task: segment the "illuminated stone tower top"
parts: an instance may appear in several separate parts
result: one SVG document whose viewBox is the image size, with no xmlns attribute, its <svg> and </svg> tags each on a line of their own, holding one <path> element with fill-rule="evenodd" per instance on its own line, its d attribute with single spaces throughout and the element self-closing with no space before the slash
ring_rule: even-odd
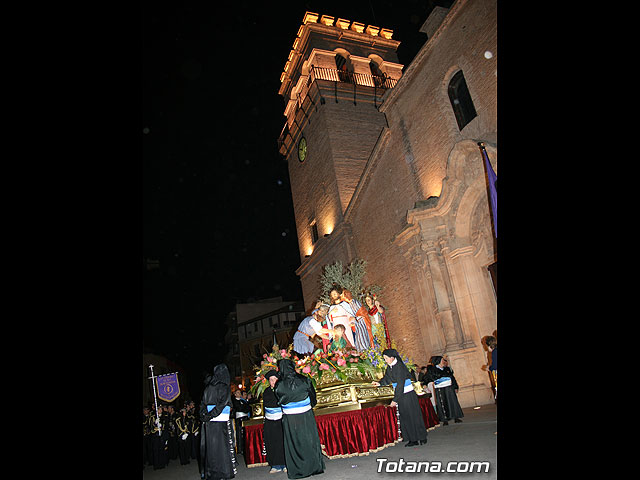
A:
<svg viewBox="0 0 640 480">
<path fill-rule="evenodd" d="M 324 15 L 320 19 L 317 13 L 306 12 L 292 47 L 280 78 L 282 84 L 279 93 L 286 98 L 291 97 L 292 92 L 301 93 L 300 87 L 308 75 L 311 66 L 332 69 L 336 69 L 336 63 L 342 63 L 340 59 L 335 59 L 336 55 L 340 55 L 346 60 L 352 60 L 344 65 L 355 74 L 367 75 L 375 74 L 388 76 L 397 79 L 401 76 L 402 65 L 398 64 L 396 50 L 400 42 L 392 39 L 393 31 L 371 25 L 367 26 L 361 23 Z"/>
<path fill-rule="evenodd" d="M 306 263 L 318 246 L 333 244 L 332 250 L 353 252 L 348 243 L 348 225 L 344 225 L 344 214 L 352 198 L 367 161 L 387 123 L 384 114 L 379 111 L 385 92 L 394 87 L 402 73 L 402 65 L 398 63 L 396 50 L 400 43 L 392 38 L 392 30 L 338 18 L 306 12 L 280 77 L 281 83 L 279 93 L 285 100 L 284 116 L 286 120 L 278 141 L 279 152 L 288 160 L 293 202 L 302 261 Z"/>
<path fill-rule="evenodd" d="M 301 104 L 311 84 L 315 78 L 380 88 L 377 94 L 381 97 L 385 89 L 392 87 L 402 74 L 402 66 L 398 62 L 396 50 L 400 42 L 392 39 L 392 30 L 343 19 L 306 12 L 280 77 L 281 85 L 278 93 L 284 97 L 286 103 L 285 114 L 289 124 L 294 120 L 290 118 L 296 103 Z"/>
</svg>

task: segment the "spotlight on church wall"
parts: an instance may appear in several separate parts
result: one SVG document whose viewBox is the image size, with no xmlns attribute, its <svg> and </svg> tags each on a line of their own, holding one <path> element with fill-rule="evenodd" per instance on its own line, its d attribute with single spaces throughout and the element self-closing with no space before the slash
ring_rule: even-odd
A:
<svg viewBox="0 0 640 480">
<path fill-rule="evenodd" d="M 325 227 L 325 237 L 332 234 L 334 229 L 334 224 L 333 219 L 327 219 L 324 221 Z"/>
<path fill-rule="evenodd" d="M 330 236 L 332 234 L 329 233 L 328 233 L 324 234 L 324 236 L 325 238 Z"/>
</svg>

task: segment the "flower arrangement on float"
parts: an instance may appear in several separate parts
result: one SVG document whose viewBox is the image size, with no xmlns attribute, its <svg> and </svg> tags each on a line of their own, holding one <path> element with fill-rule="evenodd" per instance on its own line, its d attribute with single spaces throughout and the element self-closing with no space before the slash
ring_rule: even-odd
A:
<svg viewBox="0 0 640 480">
<path fill-rule="evenodd" d="M 265 374 L 272 370 L 278 370 L 277 363 L 280 360 L 284 358 L 291 358 L 291 353 L 292 345 L 290 345 L 288 349 L 280 349 L 278 345 L 274 344 L 271 352 L 265 353 L 259 367 L 254 366 L 255 374 L 255 378 L 249 390 L 249 391 L 254 397 L 258 398 L 269 385 L 268 381 L 265 377 Z"/>
<path fill-rule="evenodd" d="M 347 369 L 355 368 L 363 375 L 369 374 L 373 378 L 378 378 L 386 371 L 386 365 L 380 348 L 371 348 L 358 352 L 354 350 L 346 351 L 337 350 L 333 352 L 325 352 L 319 349 L 308 355 L 300 357 L 292 353 L 293 344 L 286 349 L 281 349 L 277 344 L 272 347 L 272 351 L 265 353 L 259 367 L 254 367 L 255 373 L 255 380 L 249 391 L 257 398 L 270 385 L 264 375 L 271 370 L 277 370 L 278 361 L 285 358 L 291 359 L 294 363 L 296 372 L 308 376 L 311 380 L 315 388 L 325 374 L 332 375 L 342 381 L 346 382 L 348 378 Z M 415 370 L 416 366 L 409 357 L 399 352 L 400 356 L 410 370 Z M 395 341 L 392 341 L 391 348 L 396 348 Z"/>
</svg>

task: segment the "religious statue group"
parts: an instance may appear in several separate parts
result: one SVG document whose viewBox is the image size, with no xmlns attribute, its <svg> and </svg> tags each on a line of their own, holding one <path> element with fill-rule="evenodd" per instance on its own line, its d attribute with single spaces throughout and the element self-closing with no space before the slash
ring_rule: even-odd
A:
<svg viewBox="0 0 640 480">
<path fill-rule="evenodd" d="M 293 337 L 293 349 L 300 357 L 309 354 L 320 348 L 326 352 L 331 352 L 337 350 L 348 351 L 355 350 L 360 352 L 370 348 L 390 345 L 384 310 L 373 294 L 366 294 L 364 298 L 366 305 L 362 305 L 358 300 L 354 298 L 351 292 L 334 283 L 329 293 L 331 305 L 318 302 L 311 316 L 305 318 L 300 324 Z"/>
</svg>

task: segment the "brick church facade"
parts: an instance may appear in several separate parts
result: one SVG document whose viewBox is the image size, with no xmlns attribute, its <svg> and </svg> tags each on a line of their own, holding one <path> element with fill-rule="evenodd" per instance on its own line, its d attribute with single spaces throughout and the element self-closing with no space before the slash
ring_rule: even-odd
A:
<svg viewBox="0 0 640 480">
<path fill-rule="evenodd" d="M 449 9 L 436 7 L 421 28 L 429 38 L 408 66 L 399 65 L 396 50 L 399 44 L 391 30 L 307 12 L 281 76 L 280 94 L 284 97 L 286 122 L 279 140 L 280 151 L 288 161 L 301 261 L 297 273 L 301 281 L 305 307 L 311 306 L 320 293 L 319 279 L 324 266 L 339 260 L 345 265 L 358 258 L 368 261 L 365 283 L 382 285 L 381 302 L 386 308 L 391 338 L 421 366 L 433 355 L 448 354 L 460 387 L 458 396 L 463 407 L 493 402 L 489 376 L 484 367 L 488 355 L 481 338 L 497 331 L 497 254 L 489 204 L 485 171 L 478 143 L 483 142 L 494 170 L 497 174 L 497 41 L 495 0 L 456 0 Z"/>
</svg>

